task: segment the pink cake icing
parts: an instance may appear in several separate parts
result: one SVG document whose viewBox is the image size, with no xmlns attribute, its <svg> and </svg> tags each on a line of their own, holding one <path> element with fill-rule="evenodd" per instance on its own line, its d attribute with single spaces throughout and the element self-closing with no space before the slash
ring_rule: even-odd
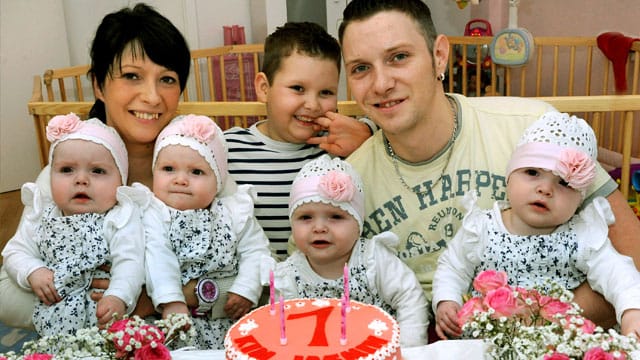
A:
<svg viewBox="0 0 640 360">
<path fill-rule="evenodd" d="M 285 316 L 286 344 L 281 345 L 281 321 L 278 303 L 274 315 L 270 310 L 270 305 L 263 306 L 247 314 L 234 324 L 228 332 L 224 341 L 226 359 L 233 360 L 267 359 L 280 360 L 387 360 L 401 360 L 399 325 L 390 315 L 378 307 L 353 301 L 350 302 L 350 309 L 346 313 L 346 343 L 341 345 L 341 301 L 337 299 L 292 299 L 285 301 Z"/>
</svg>

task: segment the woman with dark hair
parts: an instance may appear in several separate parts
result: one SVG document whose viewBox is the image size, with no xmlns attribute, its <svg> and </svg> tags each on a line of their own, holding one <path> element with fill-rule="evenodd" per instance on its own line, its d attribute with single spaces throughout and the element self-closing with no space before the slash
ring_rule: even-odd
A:
<svg viewBox="0 0 640 360">
<path fill-rule="evenodd" d="M 129 171 L 128 184 L 139 182 L 151 187 L 152 183 L 151 167 L 155 140 L 161 130 L 175 117 L 180 96 L 186 85 L 190 66 L 190 51 L 182 34 L 170 21 L 152 8 L 144 4 L 138 4 L 131 8 L 123 8 L 104 17 L 96 32 L 91 49 L 91 67 L 89 71 L 93 84 L 96 101 L 90 112 L 90 117 L 96 117 L 116 129 L 124 141 L 129 157 Z M 31 318 L 36 298 L 30 289 L 23 289 L 10 279 L 4 268 L 0 272 L 0 321 L 12 327 L 33 327 Z M 43 192 L 50 195 L 48 165 L 40 174 L 36 182 Z M 91 287 L 103 289 L 107 287 L 106 281 L 94 281 Z M 137 312 L 143 315 L 148 312 L 139 301 Z M 94 300 L 98 299 L 100 294 L 94 294 Z M 193 295 L 191 302 L 198 302 Z"/>
</svg>

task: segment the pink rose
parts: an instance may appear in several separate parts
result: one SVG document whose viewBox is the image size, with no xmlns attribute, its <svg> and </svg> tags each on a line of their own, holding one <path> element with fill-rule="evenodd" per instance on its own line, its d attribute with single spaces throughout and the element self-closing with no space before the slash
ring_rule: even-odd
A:
<svg viewBox="0 0 640 360">
<path fill-rule="evenodd" d="M 209 118 L 205 116 L 192 115 L 188 115 L 180 122 L 180 131 L 183 135 L 195 138 L 197 140 L 203 143 L 207 143 L 211 141 L 215 136 L 215 125 L 213 121 Z"/>
<path fill-rule="evenodd" d="M 559 314 L 563 315 L 573 307 L 569 304 L 554 298 L 543 296 L 540 300 L 540 315 L 545 319 L 549 321 L 556 322 L 555 316 Z"/>
<path fill-rule="evenodd" d="M 41 354 L 35 353 L 37 354 L 25 355 L 23 359 L 26 360 L 49 360 L 53 358 L 53 355 L 47 354 Z"/>
<path fill-rule="evenodd" d="M 478 274 L 475 278 L 473 282 L 473 286 L 475 290 L 484 295 L 486 295 L 490 291 L 507 285 L 507 273 L 500 271 L 500 272 L 493 270 L 485 270 Z"/>
<path fill-rule="evenodd" d="M 554 353 L 550 355 L 548 354 L 544 356 L 543 360 L 570 360 L 570 357 L 564 354 L 556 352 L 554 352 Z"/>
<path fill-rule="evenodd" d="M 348 174 L 338 171 L 332 170 L 320 178 L 319 184 L 318 185 L 320 193 L 323 197 L 339 202 L 350 201 L 353 199 L 356 189 L 351 178 Z"/>
<path fill-rule="evenodd" d="M 556 165 L 556 169 L 552 172 L 564 179 L 569 185 L 571 187 L 579 191 L 586 190 L 591 184 L 595 178 L 596 174 L 594 161 L 589 156 L 582 152 L 574 149 L 565 149 L 560 152 L 560 157 Z"/>
<path fill-rule="evenodd" d="M 58 115 L 53 117 L 48 123 L 46 129 L 46 135 L 48 140 L 52 143 L 67 134 L 74 132 L 82 126 L 82 122 L 76 114 L 70 113 L 66 115 Z"/>
<path fill-rule="evenodd" d="M 148 344 L 142 347 L 135 352 L 134 360 L 170 360 L 171 358 L 170 351 L 162 344 L 158 344 L 154 347 Z"/>
<path fill-rule="evenodd" d="M 498 318 L 502 316 L 510 317 L 521 310 L 517 303 L 517 298 L 515 297 L 512 289 L 508 287 L 501 287 L 494 290 L 490 290 L 485 296 L 484 301 L 484 305 L 495 310 L 495 313 L 491 316 L 494 318 Z"/>
<path fill-rule="evenodd" d="M 585 318 L 582 318 L 583 322 L 583 324 L 581 327 L 582 332 L 586 334 L 592 334 L 594 333 L 597 325 L 590 320 Z"/>
<path fill-rule="evenodd" d="M 609 353 L 605 351 L 601 348 L 600 347 L 596 347 L 589 350 L 584 354 L 583 359 L 584 360 L 613 360 L 615 359 L 612 354 Z"/>
<path fill-rule="evenodd" d="M 458 318 L 458 325 L 461 327 L 471 319 L 476 311 L 483 311 L 482 299 L 478 297 L 473 297 L 464 303 L 464 304 L 457 314 Z"/>
<path fill-rule="evenodd" d="M 110 333 L 114 333 L 120 331 L 124 331 L 127 327 L 127 325 L 129 321 L 129 319 L 123 319 L 116 321 L 109 327 L 108 332 Z"/>
<path fill-rule="evenodd" d="M 160 343 L 164 343 L 165 338 L 163 333 L 156 327 L 152 325 L 148 324 L 143 324 L 136 331 L 135 336 L 134 334 L 135 339 L 144 345 L 149 344 L 152 342 Z"/>
</svg>

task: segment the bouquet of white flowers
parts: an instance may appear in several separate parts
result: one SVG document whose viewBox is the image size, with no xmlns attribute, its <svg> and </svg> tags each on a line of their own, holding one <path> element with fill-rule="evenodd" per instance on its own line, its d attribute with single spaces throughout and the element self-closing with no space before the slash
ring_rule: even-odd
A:
<svg viewBox="0 0 640 360">
<path fill-rule="evenodd" d="M 578 359 L 588 360 L 605 359 L 629 359 L 640 358 L 631 353 L 640 349 L 636 338 L 624 336 L 613 330 L 605 331 L 581 315 L 581 310 L 578 305 L 572 302 L 573 294 L 557 285 L 549 284 L 550 291 L 544 293 L 539 289 L 514 288 L 508 285 L 506 273 L 489 270 L 481 273 L 474 279 L 473 286 L 479 296 L 469 298 L 458 313 L 459 321 L 465 335 L 475 338 L 482 338 L 488 343 L 490 355 L 497 359 L 527 359 L 561 360 Z"/>
<path fill-rule="evenodd" d="M 0 360 L 27 360 L 76 359 L 86 358 L 103 360 L 114 359 L 125 359 L 170 360 L 171 356 L 167 346 L 173 339 L 178 338 L 186 342 L 194 336 L 193 324 L 190 317 L 185 314 L 171 314 L 167 319 L 155 321 L 152 325 L 137 316 L 128 317 L 115 321 L 105 329 L 99 329 L 95 327 L 78 330 L 75 335 L 62 334 L 44 337 L 25 343 L 22 350 L 23 354 L 8 353 L 0 356 Z"/>
</svg>

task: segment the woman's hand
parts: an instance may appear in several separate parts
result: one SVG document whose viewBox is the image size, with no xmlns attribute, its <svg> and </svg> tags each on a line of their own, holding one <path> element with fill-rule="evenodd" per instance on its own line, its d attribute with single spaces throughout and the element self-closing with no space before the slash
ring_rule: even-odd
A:
<svg viewBox="0 0 640 360">
<path fill-rule="evenodd" d="M 183 302 L 171 302 L 162 305 L 162 315 L 163 319 L 165 319 L 171 314 L 185 314 L 190 315 L 189 309 L 188 309 L 187 305 Z"/>
<path fill-rule="evenodd" d="M 46 267 L 41 267 L 32 272 L 27 279 L 34 293 L 45 305 L 49 306 L 62 300 L 61 299 L 54 285 L 54 272 Z"/>
<path fill-rule="evenodd" d="M 224 307 L 224 310 L 228 317 L 234 320 L 236 320 L 248 313 L 253 305 L 251 301 L 241 296 L 231 292 L 228 292 L 228 299 Z"/>
</svg>

